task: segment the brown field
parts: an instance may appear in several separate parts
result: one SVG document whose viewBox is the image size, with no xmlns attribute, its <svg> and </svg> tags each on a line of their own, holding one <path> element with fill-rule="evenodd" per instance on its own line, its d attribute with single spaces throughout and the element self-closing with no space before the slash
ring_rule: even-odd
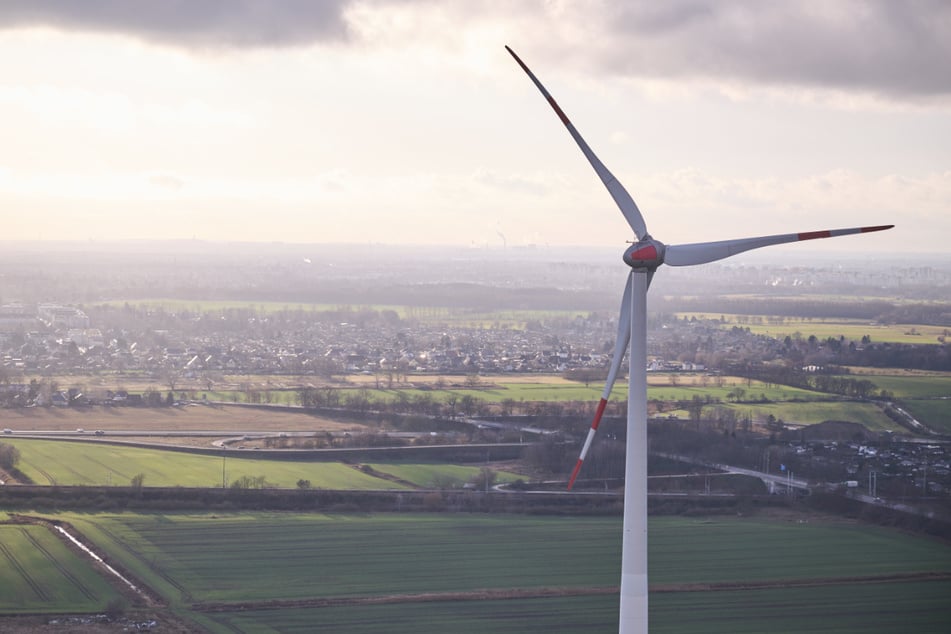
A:
<svg viewBox="0 0 951 634">
<path fill-rule="evenodd" d="M 951 372 L 911 369 L 889 368 L 879 368 L 863 366 L 845 366 L 853 375 L 882 376 L 897 376 L 920 377 L 940 377 L 951 378 Z"/>
<path fill-rule="evenodd" d="M 279 411 L 223 405 L 191 405 L 180 407 L 164 407 L 156 408 L 134 407 L 37 408 L 12 409 L 0 411 L 0 426 L 11 429 L 15 433 L 41 430 L 73 432 L 81 428 L 92 436 L 93 430 L 140 430 L 144 432 L 161 431 L 254 431 L 269 432 L 292 431 L 350 431 L 362 429 L 360 424 L 336 421 L 302 412 Z"/>
<path fill-rule="evenodd" d="M 174 392 L 183 392 L 199 394 L 203 391 L 242 391 L 248 388 L 262 391 L 296 390 L 302 387 L 371 388 L 386 384 L 387 378 L 384 372 L 379 375 L 346 375 L 329 380 L 308 375 L 228 375 L 222 376 L 210 386 L 197 379 L 181 379 L 175 382 Z M 452 389 L 468 388 L 491 389 L 506 385 L 524 384 L 558 386 L 579 385 L 579 381 L 567 379 L 557 374 L 531 374 L 480 375 L 474 385 L 470 385 L 465 375 L 409 375 L 394 382 L 394 387 L 404 388 L 433 387 L 440 383 Z M 125 389 L 135 393 L 140 393 L 153 388 L 164 395 L 169 389 L 169 385 L 158 380 L 140 377 L 74 375 L 52 377 L 62 388 L 79 386 L 87 395 L 102 395 L 107 390 Z M 655 372 L 648 375 L 648 384 L 655 386 L 670 385 L 697 386 L 713 383 L 714 379 L 702 372 L 694 373 L 676 373 L 673 383 L 669 373 Z M 721 378 L 724 385 L 740 385 L 746 380 L 730 376 Z"/>
</svg>

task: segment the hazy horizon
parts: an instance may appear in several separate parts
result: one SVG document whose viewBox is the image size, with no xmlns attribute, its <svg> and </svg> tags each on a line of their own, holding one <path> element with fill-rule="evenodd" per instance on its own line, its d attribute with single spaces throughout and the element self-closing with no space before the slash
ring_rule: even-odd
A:
<svg viewBox="0 0 951 634">
<path fill-rule="evenodd" d="M 617 245 L 503 245 L 500 241 L 475 245 L 391 243 L 377 242 L 310 242 L 221 240 L 192 238 L 185 239 L 122 238 L 102 240 L 7 240 L 0 237 L 0 248 L 9 255 L 21 252 L 39 255 L 93 252 L 132 255 L 146 253 L 154 255 L 259 253 L 299 258 L 321 253 L 337 254 L 349 259 L 372 256 L 374 250 L 404 254 L 421 259 L 449 258 L 453 259 L 488 258 L 496 260 L 572 260 L 581 262 L 604 263 L 620 262 L 625 245 L 622 241 Z M 777 266 L 826 265 L 837 262 L 858 266 L 908 265 L 917 264 L 951 268 L 951 254 L 946 251 L 883 252 L 875 250 L 840 251 L 831 246 L 858 236 L 815 243 L 793 243 L 745 252 L 703 267 L 756 265 Z M 623 274 L 623 266 L 617 269 Z"/>
</svg>

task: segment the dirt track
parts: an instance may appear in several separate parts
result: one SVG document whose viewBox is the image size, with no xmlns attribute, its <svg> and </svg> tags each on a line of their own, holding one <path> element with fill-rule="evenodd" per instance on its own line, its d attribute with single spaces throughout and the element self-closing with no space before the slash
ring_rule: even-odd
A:
<svg viewBox="0 0 951 634">
<path fill-rule="evenodd" d="M 200 612 L 225 612 L 293 608 L 314 608 L 405 603 L 422 603 L 446 601 L 473 601 L 540 598 L 615 594 L 620 590 L 616 587 L 580 587 L 576 588 L 494 589 L 488 589 L 463 592 L 451 592 L 320 598 L 230 603 L 200 603 L 191 605 L 191 609 Z"/>
<path fill-rule="evenodd" d="M 309 608 L 451 601 L 478 601 L 618 594 L 619 586 L 609 587 L 588 587 L 509 589 L 488 589 L 463 592 L 453 592 L 340 597 L 229 603 L 197 603 L 190 607 L 197 612 L 228 612 L 296 608 Z M 663 584 L 650 586 L 650 593 L 695 592 L 707 592 L 862 584 L 944 580 L 951 579 L 951 573 L 908 573 L 902 574 L 855 577 L 777 580 L 755 582 L 728 582 L 704 584 Z"/>
</svg>

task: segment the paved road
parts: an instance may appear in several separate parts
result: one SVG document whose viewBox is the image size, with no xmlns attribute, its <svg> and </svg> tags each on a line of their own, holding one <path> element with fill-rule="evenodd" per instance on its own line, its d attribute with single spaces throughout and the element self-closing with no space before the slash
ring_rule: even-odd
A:
<svg viewBox="0 0 951 634">
<path fill-rule="evenodd" d="M 657 453 L 657 455 L 689 464 L 693 464 L 722 471 L 727 473 L 740 474 L 758 478 L 772 486 L 777 486 L 809 492 L 811 487 L 808 481 L 793 478 L 791 473 L 781 474 L 772 474 L 725 464 L 707 462 L 676 454 Z"/>
</svg>

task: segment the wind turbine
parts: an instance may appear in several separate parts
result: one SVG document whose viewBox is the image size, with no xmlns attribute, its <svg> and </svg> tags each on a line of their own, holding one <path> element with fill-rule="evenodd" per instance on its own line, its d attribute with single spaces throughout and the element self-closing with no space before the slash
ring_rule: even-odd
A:
<svg viewBox="0 0 951 634">
<path fill-rule="evenodd" d="M 551 95 L 514 51 L 506 45 L 507 50 L 526 73 L 554 110 L 609 192 L 633 231 L 635 240 L 624 252 L 623 260 L 631 269 L 622 297 L 614 355 L 603 392 L 579 458 L 570 477 L 568 488 L 572 488 L 597 430 L 624 355 L 630 342 L 628 399 L 619 630 L 621 634 L 644 633 L 648 631 L 647 530 L 647 411 L 646 380 L 646 295 L 654 273 L 660 265 L 681 266 L 697 265 L 715 261 L 749 250 L 772 245 L 890 229 L 895 225 L 886 225 L 795 233 L 680 245 L 666 245 L 649 235 L 643 216 L 629 193 L 595 155 Z"/>
</svg>

